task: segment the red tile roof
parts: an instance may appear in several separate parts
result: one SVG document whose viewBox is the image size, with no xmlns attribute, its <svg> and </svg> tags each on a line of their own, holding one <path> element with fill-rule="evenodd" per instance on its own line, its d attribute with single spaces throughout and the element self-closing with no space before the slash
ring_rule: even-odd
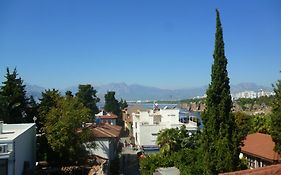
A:
<svg viewBox="0 0 281 175">
<path fill-rule="evenodd" d="M 118 118 L 117 115 L 116 115 L 112 113 L 107 113 L 107 114 L 99 117 L 99 118 L 104 119 L 117 119 Z"/>
<path fill-rule="evenodd" d="M 258 168 L 245 170 L 233 172 L 225 173 L 221 173 L 218 175 L 281 175 L 281 164 L 276 164 L 278 165 L 274 165 Z"/>
<path fill-rule="evenodd" d="M 118 138 L 120 135 L 122 127 L 116 125 L 112 125 L 105 123 L 106 124 L 101 124 L 96 126 L 92 126 L 92 128 L 91 129 L 95 137 L 100 138 Z"/>
<path fill-rule="evenodd" d="M 274 151 L 275 144 L 272 140 L 271 136 L 266 134 L 259 133 L 255 133 L 247 136 L 243 143 L 244 143 L 244 146 L 241 147 L 241 152 L 252 156 L 262 158 L 260 159 L 265 159 L 272 162 L 273 161 L 279 161 L 281 160 L 279 155 Z"/>
</svg>

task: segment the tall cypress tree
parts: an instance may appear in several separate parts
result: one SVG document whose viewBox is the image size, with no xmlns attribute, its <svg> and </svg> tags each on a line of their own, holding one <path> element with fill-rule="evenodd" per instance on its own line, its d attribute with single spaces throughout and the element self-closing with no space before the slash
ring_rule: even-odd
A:
<svg viewBox="0 0 281 175">
<path fill-rule="evenodd" d="M 120 106 L 120 104 L 117 99 L 116 101 L 115 94 L 115 92 L 113 91 L 108 91 L 106 95 L 105 93 L 105 101 L 104 110 L 107 112 L 111 112 L 118 116 L 117 121 L 116 120 L 118 126 L 123 126 L 122 113 Z"/>
<path fill-rule="evenodd" d="M 206 104 L 207 108 L 204 112 L 202 116 L 204 126 L 203 131 L 203 143 L 205 172 L 207 174 L 217 174 L 223 172 L 233 171 L 237 169 L 239 162 L 239 155 L 240 151 L 239 146 L 240 142 L 237 137 L 237 135 L 234 118 L 231 114 L 232 102 L 230 92 L 230 88 L 228 75 L 227 68 L 227 59 L 225 56 L 223 34 L 220 18 L 219 12 L 220 11 L 216 10 L 216 24 L 215 47 L 213 56 L 214 62 L 212 66 L 211 81 L 207 91 L 207 95 Z"/>
</svg>

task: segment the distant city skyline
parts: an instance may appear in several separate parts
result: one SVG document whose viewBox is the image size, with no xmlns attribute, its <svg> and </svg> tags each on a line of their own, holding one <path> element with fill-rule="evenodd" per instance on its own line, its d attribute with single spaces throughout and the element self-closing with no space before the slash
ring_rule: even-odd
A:
<svg viewBox="0 0 281 175">
<path fill-rule="evenodd" d="M 16 1 L 0 1 L 0 80 L 4 82 L 7 66 L 12 70 L 16 67 L 19 74 L 25 83 L 37 85 L 47 88 L 66 88 L 83 83 L 89 83 L 97 85 L 123 82 L 127 84 L 136 84 L 167 89 L 175 89 L 204 86 L 210 84 L 210 75 L 213 58 L 215 31 L 215 8 L 220 10 L 224 35 L 225 51 L 228 62 L 228 71 L 231 85 L 246 82 L 251 82 L 265 86 L 270 86 L 280 79 L 281 61 L 281 1 L 277 0 L 267 1 L 262 0 L 206 2 L 180 0 L 176 1 L 167 0 L 151 1 L 147 0 L 141 1 L 100 1 L 94 0 L 84 1 L 60 0 L 40 1 L 36 0 L 26 1 L 14 0 Z"/>
</svg>

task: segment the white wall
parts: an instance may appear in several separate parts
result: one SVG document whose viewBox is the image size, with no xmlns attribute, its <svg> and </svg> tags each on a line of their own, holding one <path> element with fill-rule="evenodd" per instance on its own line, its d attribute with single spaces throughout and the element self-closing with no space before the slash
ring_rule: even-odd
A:
<svg viewBox="0 0 281 175">
<path fill-rule="evenodd" d="M 179 122 L 179 114 L 180 110 L 178 109 L 160 109 L 159 111 L 155 111 L 155 113 L 153 110 L 147 111 L 142 111 L 138 114 L 133 114 L 133 135 L 135 138 L 135 143 L 140 146 L 147 145 L 145 146 L 151 145 L 149 146 L 156 145 L 157 134 L 163 129 L 168 128 L 179 128 L 183 125 L 187 125 L 187 130 L 191 130 L 195 131 L 197 128 L 197 123 L 194 123 L 194 122 L 186 124 Z M 161 122 L 158 124 L 154 124 L 153 121 L 153 116 L 156 115 L 161 115 Z"/>
<path fill-rule="evenodd" d="M 178 109 L 170 109 L 162 110 L 161 108 L 160 113 L 162 116 L 162 120 L 161 122 L 166 124 L 169 125 L 174 124 L 178 124 L 179 122 L 179 114 L 180 110 Z"/>
<path fill-rule="evenodd" d="M 151 146 L 156 145 L 157 133 L 158 135 L 159 131 L 166 128 L 164 125 L 152 125 L 154 126 L 148 125 L 143 125 L 141 126 L 140 127 L 140 133 L 142 134 L 138 134 L 139 136 L 138 144 L 141 145 L 147 145 Z"/>
<path fill-rule="evenodd" d="M 110 155 L 109 157 L 109 140 L 105 138 L 98 138 L 95 140 L 96 148 L 94 149 L 87 150 L 89 151 L 91 155 L 96 155 L 102 157 L 106 159 L 109 159 Z"/>
<path fill-rule="evenodd" d="M 31 168 L 35 168 L 36 158 L 36 132 L 35 125 L 34 125 L 31 127 L 26 131 L 17 137 L 14 141 L 15 161 L 15 175 L 22 174 L 23 172 L 24 167 L 24 163 L 25 161 L 29 162 L 29 167 Z"/>
</svg>

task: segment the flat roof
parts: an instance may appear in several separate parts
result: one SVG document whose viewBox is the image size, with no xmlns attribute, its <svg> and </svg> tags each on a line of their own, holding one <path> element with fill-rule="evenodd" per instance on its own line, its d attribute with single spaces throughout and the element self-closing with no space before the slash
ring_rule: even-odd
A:
<svg viewBox="0 0 281 175">
<path fill-rule="evenodd" d="M 0 143 L 5 143 L 11 141 L 12 141 L 27 130 L 35 125 L 35 123 L 23 123 L 19 124 L 3 124 L 3 130 L 1 134 L 0 135 Z"/>
</svg>

